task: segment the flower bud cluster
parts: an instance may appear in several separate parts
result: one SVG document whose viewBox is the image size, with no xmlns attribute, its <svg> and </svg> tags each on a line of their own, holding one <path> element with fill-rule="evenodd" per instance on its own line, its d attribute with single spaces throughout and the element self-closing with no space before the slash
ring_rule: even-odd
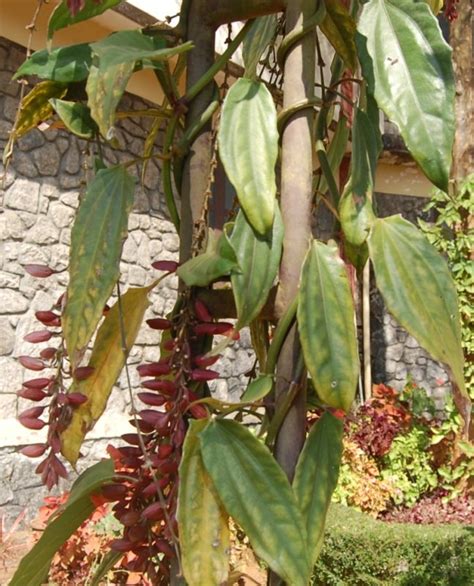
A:
<svg viewBox="0 0 474 586">
<path fill-rule="evenodd" d="M 41 349 L 38 356 L 23 355 L 18 358 L 21 365 L 26 369 L 42 375 L 22 382 L 22 387 L 17 393 L 18 397 L 33 403 L 35 405 L 21 411 L 18 417 L 20 424 L 31 430 L 41 430 L 47 427 L 47 435 L 44 442 L 25 446 L 19 451 L 29 458 L 39 458 L 45 456 L 36 468 L 36 473 L 40 474 L 43 483 L 50 489 L 57 484 L 60 478 L 68 478 L 67 470 L 59 457 L 61 450 L 60 434 L 68 425 L 74 408 L 85 402 L 87 398 L 80 393 L 66 391 L 66 381 L 70 379 L 61 331 L 61 312 L 63 304 L 63 295 L 49 311 L 36 311 L 35 316 L 43 328 L 29 333 L 24 337 L 24 341 L 34 344 L 51 344 Z M 42 265 L 26 265 L 25 270 L 30 274 L 38 278 L 45 278 L 54 274 L 54 270 Z M 80 380 L 91 374 L 86 367 L 82 367 L 75 370 L 74 378 Z"/>
</svg>

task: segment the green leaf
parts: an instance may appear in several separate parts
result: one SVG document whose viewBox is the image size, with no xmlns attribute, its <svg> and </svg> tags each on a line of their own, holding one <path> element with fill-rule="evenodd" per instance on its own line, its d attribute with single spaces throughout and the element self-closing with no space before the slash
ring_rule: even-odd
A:
<svg viewBox="0 0 474 586">
<path fill-rule="evenodd" d="M 86 139 L 93 139 L 98 130 L 97 126 L 91 117 L 89 108 L 81 103 L 71 102 L 58 99 L 51 99 L 50 102 L 56 112 L 68 130 L 79 137 Z"/>
<path fill-rule="evenodd" d="M 437 21 L 426 3 L 413 0 L 371 0 L 363 6 L 358 25 L 357 45 L 363 73 L 368 82 L 370 91 L 375 97 L 379 105 L 393 122 L 397 124 L 407 147 L 426 175 L 436 185 L 447 192 L 455 125 L 454 110 L 454 78 L 451 59 L 451 49 L 444 40 Z"/>
<path fill-rule="evenodd" d="M 398 215 L 383 219 L 378 219 L 374 222 L 368 241 L 370 257 L 372 261 L 377 284 L 388 310 L 397 320 L 433 357 L 449 366 L 461 391 L 466 394 L 463 375 L 463 354 L 461 344 L 461 333 L 456 290 L 448 266 L 443 258 L 416 227 Z"/>
<path fill-rule="evenodd" d="M 53 109 L 49 102 L 50 98 L 62 98 L 68 89 L 62 84 L 52 81 L 44 81 L 37 84 L 23 99 L 20 104 L 20 114 L 12 134 L 15 138 L 19 138 L 37 126 L 41 122 L 47 119 L 52 115 Z"/>
<path fill-rule="evenodd" d="M 245 391 L 241 397 L 241 402 L 254 402 L 259 400 L 263 398 L 270 393 L 273 387 L 273 377 L 270 375 L 262 374 L 250 383 Z"/>
<path fill-rule="evenodd" d="M 119 265 L 123 241 L 126 237 L 128 217 L 132 207 L 135 183 L 135 179 L 120 165 L 104 170 L 100 170 L 91 182 L 81 203 L 72 229 L 69 268 L 70 281 L 67 290 L 67 302 L 62 318 L 63 331 L 72 368 L 76 368 L 102 316 L 103 309 L 119 276 Z"/>
<path fill-rule="evenodd" d="M 307 586 L 311 570 L 308 560 L 304 523 L 292 490 L 284 473 L 265 446 L 244 426 L 234 421 L 220 419 L 212 421 L 200 435 L 202 455 L 205 466 L 227 511 L 245 531 L 255 552 L 284 580 L 293 586 Z"/>
<path fill-rule="evenodd" d="M 46 580 L 53 556 L 63 544 L 92 513 L 96 508 L 89 496 L 97 491 L 100 487 L 113 480 L 115 472 L 112 460 L 108 459 L 95 464 L 78 477 L 72 487 L 69 499 L 60 513 L 50 522 L 33 548 L 21 561 L 11 581 L 9 586 L 41 586 Z"/>
<path fill-rule="evenodd" d="M 177 271 L 178 276 L 189 286 L 206 286 L 215 280 L 225 275 L 227 275 L 232 271 L 238 269 L 238 264 L 235 252 L 233 248 L 229 243 L 228 237 L 225 230 L 218 239 L 213 232 L 209 230 L 208 237 L 207 248 L 205 252 L 189 260 L 179 267 Z"/>
<path fill-rule="evenodd" d="M 106 140 L 112 141 L 115 135 L 114 131 L 115 115 L 116 109 L 122 97 L 134 69 L 134 62 L 130 62 L 103 69 L 92 64 L 86 86 L 86 90 L 88 95 L 88 104 L 92 117 L 97 124 L 101 133 Z"/>
<path fill-rule="evenodd" d="M 162 61 L 176 55 L 190 50 L 194 45 L 190 42 L 168 48 L 164 39 L 158 36 L 152 37 L 144 34 L 137 30 L 129 30 L 116 32 L 102 40 L 91 44 L 91 49 L 99 58 L 100 68 L 104 69 L 127 63 L 145 60 Z"/>
<path fill-rule="evenodd" d="M 88 365 L 94 369 L 93 373 L 85 380 L 74 382 L 69 392 L 78 392 L 86 396 L 88 400 L 73 410 L 71 421 L 61 434 L 61 451 L 68 461 L 74 466 L 79 456 L 81 446 L 85 436 L 93 427 L 102 414 L 114 385 L 125 363 L 126 358 L 133 345 L 142 323 L 145 311 L 149 305 L 148 295 L 154 284 L 149 287 L 139 288 L 131 288 L 121 298 L 122 318 L 120 316 L 120 306 L 118 302 L 110 309 L 99 329 Z M 127 353 L 123 352 L 122 340 L 121 319 L 123 320 Z"/>
<path fill-rule="evenodd" d="M 278 152 L 277 114 L 271 94 L 263 83 L 243 78 L 232 85 L 224 101 L 218 137 L 219 153 L 227 175 L 236 190 L 240 204 L 255 231 L 265 236 L 271 229 L 274 220 L 276 191 L 275 168 Z"/>
<path fill-rule="evenodd" d="M 261 58 L 275 35 L 277 26 L 277 17 L 274 13 L 266 16 L 260 17 L 255 20 L 246 35 L 242 45 L 242 55 L 245 66 L 245 77 L 252 78 L 256 77 L 256 69 Z"/>
<path fill-rule="evenodd" d="M 356 28 L 356 24 L 354 20 L 340 0 L 324 0 L 326 7 L 326 14 L 320 26 L 321 30 L 327 38 L 337 53 L 342 59 L 347 67 L 354 71 L 357 67 L 357 52 L 355 42 Z"/>
<path fill-rule="evenodd" d="M 337 245 L 328 245 L 314 241 L 307 255 L 302 269 L 297 316 L 300 337 L 306 366 L 311 376 L 319 397 L 330 406 L 348 411 L 354 398 L 358 379 L 359 361 L 355 328 L 353 300 L 345 266 L 339 255 Z"/>
<path fill-rule="evenodd" d="M 101 2 L 97 2 L 97 0 L 85 0 L 84 7 L 73 16 L 70 12 L 69 8 L 67 4 L 67 0 L 62 0 L 62 2 L 55 8 L 50 17 L 48 24 L 48 40 L 52 39 L 54 32 L 61 29 L 94 17 L 99 15 L 111 8 L 121 3 L 122 0 L 101 0 Z"/>
<path fill-rule="evenodd" d="M 343 421 L 333 416 L 330 412 L 325 412 L 312 428 L 307 438 L 297 464 L 293 486 L 296 497 L 306 523 L 308 538 L 308 547 L 311 558 L 312 565 L 314 565 L 319 555 L 323 540 L 325 521 L 332 494 L 337 484 L 342 453 Z"/>
<path fill-rule="evenodd" d="M 237 311 L 238 320 L 236 328 L 244 327 L 257 317 L 265 304 L 278 272 L 279 263 L 281 258 L 284 229 L 280 210 L 276 203 L 275 208 L 275 217 L 271 234 L 265 238 L 256 233 L 241 210 L 238 214 L 230 240 L 235 252 L 241 272 L 233 272 L 231 276 L 232 285 Z"/>
<path fill-rule="evenodd" d="M 19 67 L 13 78 L 14 79 L 27 75 L 35 75 L 42 79 L 46 79 L 63 83 L 78 82 L 87 78 L 92 60 L 91 49 L 89 44 L 78 44 L 69 46 L 56 48 L 51 51 L 46 49 L 37 51 Z"/>
<path fill-rule="evenodd" d="M 229 569 L 228 550 L 230 543 L 230 536 L 228 526 L 228 516 L 223 508 L 216 491 L 203 463 L 198 435 L 208 425 L 208 420 L 201 420 L 190 421 L 190 427 L 186 435 L 179 472 L 180 479 L 177 514 L 179 529 L 183 573 L 188 586 L 210 586 L 227 583 Z"/>
</svg>

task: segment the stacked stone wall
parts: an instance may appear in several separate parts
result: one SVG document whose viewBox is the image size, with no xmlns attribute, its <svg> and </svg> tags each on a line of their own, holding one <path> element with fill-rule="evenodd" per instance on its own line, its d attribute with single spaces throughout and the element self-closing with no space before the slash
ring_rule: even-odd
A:
<svg viewBox="0 0 474 586">
<path fill-rule="evenodd" d="M 36 374 L 23 369 L 16 358 L 22 355 L 36 355 L 43 346 L 30 344 L 22 340 L 26 333 L 43 328 L 34 316 L 35 311 L 50 309 L 64 291 L 67 281 L 66 273 L 60 273 L 47 279 L 36 279 L 25 273 L 24 265 L 31 263 L 47 264 L 57 271 L 67 268 L 71 227 L 92 158 L 87 143 L 61 130 L 51 129 L 42 132 L 34 130 L 18 141 L 0 193 L 2 200 L 0 216 L 0 466 L 0 506 L 13 516 L 26 508 L 33 513 L 44 495 L 32 461 L 16 453 L 19 447 L 40 440 L 42 433 L 24 429 L 16 419 L 18 412 L 32 405 L 16 396 L 22 382 Z M 179 241 L 172 223 L 165 217 L 159 166 L 154 160 L 149 162 L 142 186 L 137 178 L 134 209 L 129 221 L 129 234 L 123 248 L 121 274 L 123 287 L 148 285 L 159 274 L 150 267 L 152 262 L 161 258 L 175 259 L 178 253 Z M 105 414 L 88 437 L 83 449 L 83 466 L 103 456 L 107 444 L 130 430 L 130 400 L 127 382 L 124 374 L 114 389 Z M 4 149 L 16 114 L 20 89 L 19 83 L 10 81 L 13 73 L 24 60 L 24 49 L 0 38 L 0 151 Z M 216 390 L 222 398 L 238 400 L 243 375 L 253 365 L 246 334 L 227 351 L 220 366 L 222 377 Z M 129 118 L 119 124 L 118 136 L 122 147 L 119 151 L 104 150 L 104 157 L 110 165 L 143 155 L 144 140 L 152 122 L 150 118 Z M 144 361 L 155 360 L 159 357 L 157 332 L 145 327 L 141 331 L 129 357 L 132 388 L 138 389 L 137 365 Z M 170 276 L 150 294 L 151 305 L 146 317 L 162 316 L 172 309 L 176 295 L 177 279 Z M 122 111 L 145 109 L 150 105 L 139 98 L 127 95 L 119 106 Z M 131 168 L 138 178 L 140 170 Z"/>
<path fill-rule="evenodd" d="M 42 131 L 35 130 L 19 140 L 3 184 L 0 218 L 0 390 L 1 427 L 0 440 L 0 507 L 13 516 L 25 509 L 32 515 L 45 494 L 34 471 L 35 463 L 17 453 L 18 447 L 40 440 L 41 431 L 34 440 L 32 432 L 23 428 L 16 420 L 17 413 L 28 406 L 18 399 L 16 392 L 31 374 L 18 365 L 18 356 L 38 353 L 38 347 L 23 341 L 24 334 L 42 327 L 34 318 L 35 311 L 50 309 L 66 287 L 66 273 L 59 273 L 45 280 L 35 279 L 24 272 L 24 265 L 30 263 L 46 264 L 59 271 L 67 267 L 71 227 L 92 155 L 86 143 L 58 129 Z M 124 245 L 121 266 L 121 279 L 124 290 L 129 286 L 144 286 L 157 276 L 150 264 L 160 258 L 176 258 L 179 244 L 174 228 L 166 217 L 161 191 L 159 164 L 150 160 L 142 185 L 137 181 L 134 210 L 129 220 L 129 235 Z M 401 388 L 408 374 L 440 400 L 448 386 L 446 374 L 385 311 L 379 294 L 372 293 L 372 345 L 374 381 L 388 383 Z M 105 445 L 129 430 L 130 400 L 126 381 L 123 375 L 113 391 L 105 415 L 87 438 L 82 451 L 84 465 L 105 455 Z M 17 111 L 20 86 L 10 78 L 24 59 L 24 49 L 0 38 L 0 150 L 4 148 Z M 237 400 L 254 363 L 247 332 L 243 331 L 241 340 L 228 349 L 219 366 L 222 377 L 215 386 L 216 395 L 223 399 Z M 122 148 L 117 151 L 105 150 L 105 158 L 112 165 L 141 155 L 151 120 L 146 118 L 130 118 L 120 122 L 118 135 Z M 143 327 L 129 358 L 133 389 L 139 386 L 135 367 L 140 363 L 158 358 L 157 333 Z M 400 211 L 413 222 L 426 202 L 410 197 L 378 195 L 379 212 L 386 216 Z M 177 279 L 169 278 L 150 295 L 151 304 L 147 317 L 162 316 L 172 308 L 176 293 Z M 143 109 L 149 105 L 142 100 L 127 94 L 120 106 L 121 110 Z"/>
</svg>

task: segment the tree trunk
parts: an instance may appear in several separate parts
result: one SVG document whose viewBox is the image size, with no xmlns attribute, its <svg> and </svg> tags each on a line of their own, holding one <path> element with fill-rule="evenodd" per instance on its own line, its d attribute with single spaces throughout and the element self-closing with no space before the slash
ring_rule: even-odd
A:
<svg viewBox="0 0 474 586">
<path fill-rule="evenodd" d="M 474 145 L 472 139 L 474 119 L 473 110 L 474 93 L 473 89 L 474 79 L 473 71 L 474 67 L 473 54 L 473 10 L 472 1 L 462 0 L 457 4 L 458 12 L 458 18 L 451 24 L 450 37 L 450 43 L 453 48 L 453 59 L 456 81 L 456 99 L 455 103 L 456 119 L 456 130 L 453 154 L 453 161 L 452 176 L 456 183 L 474 171 Z"/>
</svg>

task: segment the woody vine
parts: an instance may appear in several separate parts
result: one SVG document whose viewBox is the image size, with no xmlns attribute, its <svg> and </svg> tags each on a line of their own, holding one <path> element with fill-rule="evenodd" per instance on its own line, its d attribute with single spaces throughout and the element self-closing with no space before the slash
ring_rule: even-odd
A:
<svg viewBox="0 0 474 586">
<path fill-rule="evenodd" d="M 463 377 L 463 358 L 456 292 L 445 261 L 416 228 L 398 216 L 378 219 L 372 205 L 376 164 L 382 148 L 378 109 L 397 124 L 410 152 L 429 180 L 447 194 L 453 193 L 450 172 L 454 125 L 454 80 L 450 52 L 434 16 L 438 3 L 409 0 L 294 0 L 184 0 L 176 27 L 157 25 L 139 30 L 118 32 L 95 42 L 34 52 L 16 72 L 17 79 L 33 75 L 41 80 L 24 96 L 3 161 L 7 164 L 17 139 L 48 119 L 89 142 L 95 155 L 91 177 L 75 218 L 70 246 L 69 285 L 55 306 L 35 314 L 45 328 L 27 335 L 29 343 L 54 342 L 35 356 L 20 357 L 21 366 L 42 375 L 25 381 L 19 397 L 35 403 L 20 414 L 20 422 L 32 431 L 47 428 L 47 438 L 23 448 L 25 456 L 41 459 L 36 470 L 49 489 L 68 474 L 65 462 L 76 465 L 84 438 L 99 419 L 141 326 L 156 329 L 161 359 L 140 365 L 141 389 L 129 388 L 133 407 L 130 433 L 123 435 L 124 445 L 109 448 L 109 457 L 77 478 L 67 504 L 19 567 L 11 584 L 42 584 L 59 538 L 64 540 L 104 501 L 113 503 L 113 512 L 123 526 L 123 537 L 112 542 L 94 583 L 114 564 L 142 574 L 144 583 L 206 585 L 228 583 L 229 516 L 245 531 L 256 554 L 269 567 L 269 584 L 307 585 L 321 547 L 326 513 L 337 479 L 342 447 L 343 421 L 353 402 L 360 372 L 350 278 L 371 261 L 379 289 L 390 312 L 434 357 L 450 368 L 455 398 L 468 426 L 470 404 Z M 179 262 L 159 258 L 150 269 L 150 286 L 121 291 L 118 284 L 120 257 L 136 183 L 125 164 L 108 167 L 100 156 L 103 145 L 116 147 L 117 107 L 133 73 L 145 67 L 154 70 L 165 98 L 161 105 L 139 114 L 155 117 L 141 160 L 160 159 L 167 210 L 180 238 Z M 258 365 L 239 403 L 229 404 L 213 398 L 208 383 L 219 376 L 212 367 L 245 326 L 250 328 Z M 236 210 L 219 233 L 210 228 L 208 211 L 217 153 L 237 196 Z M 50 42 L 57 30 L 94 17 L 119 4 L 121 0 L 62 0 L 53 11 L 47 28 Z M 175 271 L 181 280 L 175 306 L 171 314 L 143 322 L 149 291 Z M 242 44 L 245 75 L 229 86 L 214 81 Z M 217 26 L 246 21 L 220 57 L 213 54 Z M 333 214 L 332 237 L 324 242 L 312 226 L 323 205 Z M 307 425 L 307 388 L 314 389 L 322 414 L 309 431 Z M 332 45 L 331 79 L 324 78 L 323 36 Z M 55 269 L 31 264 L 24 268 L 37 278 L 48 278 Z M 351 142 L 350 174 L 341 181 L 340 169 Z M 257 436 L 242 422 L 249 413 L 259 421 Z M 72 85 L 85 84 L 86 99 L 73 99 Z M 160 129 L 166 129 L 162 148 L 154 146 Z M 281 93 L 264 80 L 281 80 Z M 215 285 L 224 280 L 231 286 L 225 290 Z M 106 306 L 115 292 L 118 301 Z"/>
</svg>

